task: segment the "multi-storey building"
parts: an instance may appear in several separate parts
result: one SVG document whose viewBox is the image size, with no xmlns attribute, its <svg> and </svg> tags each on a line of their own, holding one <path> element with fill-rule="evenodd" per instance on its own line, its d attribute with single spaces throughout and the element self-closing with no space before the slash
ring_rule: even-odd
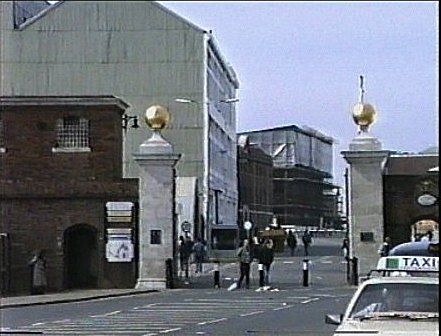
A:
<svg viewBox="0 0 441 336">
<path fill-rule="evenodd" d="M 164 135 L 174 146 L 175 151 L 184 154 L 177 167 L 177 176 L 196 181 L 197 189 L 194 193 L 197 212 L 190 218 L 193 234 L 209 240 L 212 226 L 222 227 L 236 225 L 237 221 L 236 121 L 235 96 L 239 86 L 237 77 L 233 69 L 223 56 L 212 33 L 198 27 L 154 1 L 60 1 L 50 6 L 43 6 L 41 10 L 23 10 L 29 2 L 1 1 L 0 95 L 18 95 L 50 96 L 71 95 L 112 95 L 123 98 L 128 104 L 126 126 L 143 117 L 146 109 L 153 104 L 163 105 L 171 112 L 172 120 Z M 124 134 L 123 171 L 125 177 L 138 177 L 138 167 L 132 158 L 132 153 L 137 152 L 140 144 L 150 136 L 144 127 Z M 183 190 L 187 202 L 189 191 Z"/>
<path fill-rule="evenodd" d="M 43 250 L 47 261 L 48 291 L 58 291 L 63 289 L 84 287 L 101 288 L 134 287 L 137 275 L 136 232 L 137 228 L 136 211 L 138 200 L 138 179 L 122 179 L 122 139 L 121 126 L 123 113 L 128 106 L 125 102 L 112 96 L 31 97 L 17 96 L 10 97 L 0 96 L 0 283 L 2 293 L 29 293 L 30 275 L 28 263 L 35 251 Z M 126 258 L 119 258 L 116 248 L 126 246 Z"/>
<path fill-rule="evenodd" d="M 250 221 L 253 225 L 252 231 L 255 233 L 262 231 L 272 222 L 273 215 L 273 161 L 271 156 L 263 151 L 259 146 L 250 144 L 248 137 L 244 135 L 239 137 L 238 155 L 239 187 L 239 225 L 242 230 L 244 221 Z"/>
<path fill-rule="evenodd" d="M 336 211 L 328 209 L 329 204 L 326 200 L 328 191 L 337 188 L 331 183 L 333 163 L 333 153 L 332 149 L 333 139 L 305 126 L 301 128 L 293 125 L 268 129 L 244 132 L 239 134 L 248 136 L 250 143 L 256 144 L 272 157 L 274 166 L 273 179 L 274 190 L 273 195 L 273 209 L 275 217 L 280 225 L 310 226 L 319 227 L 334 219 L 328 217 L 331 213 L 333 217 Z M 335 202 L 332 206 L 337 206 Z"/>
</svg>

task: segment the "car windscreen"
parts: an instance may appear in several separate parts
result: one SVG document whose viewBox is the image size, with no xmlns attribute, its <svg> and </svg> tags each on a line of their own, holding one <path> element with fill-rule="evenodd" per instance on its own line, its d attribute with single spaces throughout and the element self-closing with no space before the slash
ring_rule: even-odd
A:
<svg viewBox="0 0 441 336">
<path fill-rule="evenodd" d="M 427 313 L 439 313 L 438 303 L 439 299 L 438 290 L 439 292 L 439 285 L 435 283 L 431 284 L 417 283 L 384 283 L 380 284 L 371 284 L 366 286 L 359 296 L 349 316 L 352 318 L 361 318 L 373 313 L 382 312 L 404 312 Z"/>
</svg>

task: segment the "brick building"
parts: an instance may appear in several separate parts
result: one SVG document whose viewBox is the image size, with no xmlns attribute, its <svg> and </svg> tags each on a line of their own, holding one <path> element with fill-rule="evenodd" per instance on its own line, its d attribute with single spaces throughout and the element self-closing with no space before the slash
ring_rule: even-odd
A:
<svg viewBox="0 0 441 336">
<path fill-rule="evenodd" d="M 122 179 L 122 117 L 128 105 L 120 99 L 112 96 L 68 97 L 17 97 L 1 96 L 0 101 L 0 161 L 1 165 L 0 186 L 1 279 L 2 294 L 29 292 L 30 274 L 27 264 L 35 250 L 44 250 L 47 261 L 48 291 L 57 291 L 67 288 L 85 287 L 94 288 L 112 288 L 133 286 L 136 280 L 136 253 L 131 261 L 113 263 L 106 260 L 106 244 L 109 232 L 123 231 L 135 243 L 136 206 L 138 198 L 138 179 Z M 132 216 L 127 217 L 121 222 L 106 216 L 106 204 L 133 204 Z"/>
<path fill-rule="evenodd" d="M 384 236 L 390 236 L 394 245 L 406 242 L 413 240 L 416 234 L 424 234 L 429 229 L 433 231 L 435 237 L 439 237 L 439 175 L 438 171 L 439 161 L 439 156 L 437 147 L 417 154 L 398 154 L 400 153 L 391 154 L 388 158 L 383 173 L 384 207 Z"/>
<path fill-rule="evenodd" d="M 264 152 L 260 147 L 249 143 L 247 135 L 239 137 L 238 156 L 239 188 L 239 227 L 242 228 L 244 221 L 251 221 L 254 225 L 254 231 L 264 230 L 272 221 L 273 215 L 273 164 L 272 157 Z"/>
<path fill-rule="evenodd" d="M 197 191 L 192 202 L 198 204 L 197 213 L 181 213 L 191 222 L 194 235 L 209 240 L 212 226 L 219 228 L 237 226 L 237 203 L 238 193 L 236 165 L 236 108 L 234 102 L 240 83 L 232 66 L 225 57 L 213 33 L 194 24 L 155 1 L 58 1 L 50 5 L 44 1 L 0 1 L 0 70 L 0 96 L 21 95 L 25 96 L 114 95 L 120 97 L 130 105 L 127 109 L 127 114 L 143 119 L 146 107 L 158 104 L 167 107 L 173 116 L 169 126 L 162 132 L 178 153 L 184 154 L 177 167 L 177 176 L 197 181 Z M 139 168 L 131 155 L 151 133 L 146 129 L 126 133 L 123 144 L 123 177 L 139 177 Z M 180 188 L 185 193 L 177 197 L 189 197 L 190 191 Z M 222 216 L 215 217 L 216 207 Z"/>
</svg>

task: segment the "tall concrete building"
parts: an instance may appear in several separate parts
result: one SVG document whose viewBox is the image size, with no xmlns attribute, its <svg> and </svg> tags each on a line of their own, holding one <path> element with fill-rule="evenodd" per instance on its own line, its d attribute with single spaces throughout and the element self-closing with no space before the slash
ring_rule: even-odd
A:
<svg viewBox="0 0 441 336">
<path fill-rule="evenodd" d="M 1 1 L 0 51 L 0 96 L 27 96 L 112 95 L 120 98 L 129 104 L 121 131 L 123 135 L 123 169 L 125 177 L 138 177 L 138 167 L 134 162 L 131 154 L 138 151 L 139 145 L 151 135 L 144 126 L 136 129 L 130 128 L 137 119 L 143 120 L 146 108 L 157 103 L 168 108 L 172 115 L 171 125 L 162 133 L 174 146 L 176 152 L 184 154 L 177 168 L 177 173 L 182 182 L 178 192 L 185 194 L 185 204 L 194 204 L 192 215 L 180 213 L 180 217 L 190 219 L 192 234 L 209 240 L 212 227 L 220 228 L 235 226 L 237 222 L 237 210 L 238 196 L 236 158 L 236 108 L 234 103 L 239 85 L 236 74 L 221 52 L 212 33 L 198 27 L 154 1 L 61 1 L 49 6 L 43 0 L 38 7 L 35 2 Z M 183 212 L 188 207 L 177 205 Z M 183 190 L 187 185 L 192 190 Z M 177 194 L 178 204 L 181 197 Z"/>
</svg>

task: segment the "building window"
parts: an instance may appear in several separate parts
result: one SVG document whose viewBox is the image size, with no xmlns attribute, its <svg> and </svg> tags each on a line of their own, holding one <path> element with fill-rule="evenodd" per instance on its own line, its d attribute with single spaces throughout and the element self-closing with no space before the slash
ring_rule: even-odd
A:
<svg viewBox="0 0 441 336">
<path fill-rule="evenodd" d="M 84 118 L 70 116 L 62 119 L 58 119 L 56 125 L 57 138 L 56 143 L 53 149 L 54 152 L 79 152 L 90 151 L 89 142 L 89 121 Z"/>
</svg>

